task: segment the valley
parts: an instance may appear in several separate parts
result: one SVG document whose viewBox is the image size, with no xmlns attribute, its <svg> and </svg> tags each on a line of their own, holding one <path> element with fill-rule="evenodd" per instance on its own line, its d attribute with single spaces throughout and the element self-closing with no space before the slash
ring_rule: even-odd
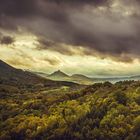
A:
<svg viewBox="0 0 140 140">
<path fill-rule="evenodd" d="M 0 139 L 3 140 L 86 140 L 84 139 L 91 140 L 134 140 L 139 139 L 140 129 L 140 81 L 121 81 L 114 84 L 107 82 L 97 83 L 90 85 L 84 85 L 73 83 L 74 82 L 56 81 L 50 80 L 29 72 L 14 68 L 2 61 L 0 63 Z M 79 75 L 75 75 L 75 78 L 79 77 Z M 65 74 L 61 74 L 61 76 L 66 76 Z"/>
</svg>

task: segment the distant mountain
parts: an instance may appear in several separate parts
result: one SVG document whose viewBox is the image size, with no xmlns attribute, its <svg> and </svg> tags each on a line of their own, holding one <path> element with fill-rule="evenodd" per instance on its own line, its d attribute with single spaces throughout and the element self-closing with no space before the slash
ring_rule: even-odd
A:
<svg viewBox="0 0 140 140">
<path fill-rule="evenodd" d="M 136 80 L 140 80 L 140 75 L 135 75 L 137 76 L 131 76 L 130 79 Z"/>
<path fill-rule="evenodd" d="M 72 82 L 80 84 L 88 85 L 93 84 L 93 80 L 92 79 L 81 74 L 75 74 L 71 76 L 70 76 L 67 74 L 59 70 L 57 71 L 56 71 L 49 75 L 46 75 L 45 77 L 52 80 L 61 81 L 65 81 Z M 44 75 L 43 76 L 44 78 Z"/>
<path fill-rule="evenodd" d="M 84 75 L 80 74 L 74 74 L 70 77 L 75 78 L 79 78 L 88 80 L 92 78 L 90 78 Z"/>
<path fill-rule="evenodd" d="M 68 78 L 70 76 L 68 75 L 63 72 L 59 70 L 52 73 L 53 74 L 48 75 L 48 77 L 56 79 L 55 78 L 57 79 L 58 78 Z"/>
<path fill-rule="evenodd" d="M 23 83 L 21 84 L 34 84 L 38 83 L 42 82 L 41 83 L 45 81 L 43 80 L 47 80 L 30 72 L 19 69 L 17 69 L 13 67 L 1 60 L 0 61 L 0 79 L 7 81 L 10 81 L 12 83 L 16 83 L 17 81 L 17 85 L 19 82 L 19 84 Z"/>
<path fill-rule="evenodd" d="M 66 81 L 73 82 L 86 85 L 90 85 L 94 83 L 103 82 L 108 81 L 114 83 L 119 81 L 132 80 L 140 80 L 140 75 L 134 76 L 117 77 L 102 77 L 104 78 L 100 77 L 102 78 L 98 77 L 97 78 L 93 77 L 89 77 L 81 74 L 74 74 L 71 76 L 70 76 L 67 74 L 59 70 L 57 71 L 56 71 L 49 75 L 50 74 L 43 74 L 42 76 L 52 80 L 61 81 Z M 39 75 L 41 76 L 40 73 Z"/>
<path fill-rule="evenodd" d="M 54 81 L 40 76 L 32 72 L 26 71 L 19 69 L 17 69 L 13 67 L 1 60 L 0 61 L 0 87 L 4 87 L 6 84 L 6 87 L 11 86 L 20 88 L 25 89 L 29 88 L 33 90 L 38 89 L 40 89 L 48 87 L 50 88 L 50 87 L 54 88 L 60 86 L 67 86 L 72 87 L 77 86 L 79 85 L 71 82 L 64 82 Z"/>
<path fill-rule="evenodd" d="M 73 75 L 69 78 L 78 83 L 79 83 L 88 85 L 93 84 L 94 80 L 93 82 L 92 78 L 90 78 L 84 75 L 80 74 L 75 74 Z"/>
</svg>

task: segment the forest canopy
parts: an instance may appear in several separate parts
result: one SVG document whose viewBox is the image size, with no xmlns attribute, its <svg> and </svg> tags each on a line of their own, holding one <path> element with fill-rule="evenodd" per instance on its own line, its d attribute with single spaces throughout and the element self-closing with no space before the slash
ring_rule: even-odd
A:
<svg viewBox="0 0 140 140">
<path fill-rule="evenodd" d="M 68 87 L 59 87 L 35 92 L 29 91 L 22 93 L 17 93 L 11 92 L 10 96 L 6 96 L 7 91 L 2 91 L 6 94 L 3 97 L 1 93 L 0 106 L 0 139 L 5 140 L 32 140 L 30 139 L 39 140 L 96 140 L 131 140 L 140 139 L 140 82 L 130 81 L 126 81 L 122 82 L 119 82 L 115 84 L 112 84 L 108 82 L 95 84 L 84 88 L 78 88 L 73 90 Z"/>
</svg>

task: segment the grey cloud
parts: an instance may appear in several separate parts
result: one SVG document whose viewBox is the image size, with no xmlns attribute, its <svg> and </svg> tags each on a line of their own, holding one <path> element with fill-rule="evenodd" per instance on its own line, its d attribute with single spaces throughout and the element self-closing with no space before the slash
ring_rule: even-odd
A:
<svg viewBox="0 0 140 140">
<path fill-rule="evenodd" d="M 71 55 L 77 55 L 77 53 L 73 51 L 70 47 L 60 44 L 62 43 L 57 43 L 53 41 L 48 40 L 44 38 L 40 38 L 38 41 L 39 44 L 35 45 L 37 46 L 36 49 L 39 50 L 49 50 L 61 53 L 61 54 L 73 56 Z"/>
<path fill-rule="evenodd" d="M 90 49 L 90 55 L 94 54 L 91 52 L 97 51 L 102 56 L 103 54 L 111 57 L 115 57 L 122 61 L 128 61 L 132 59 L 130 57 L 139 58 L 140 50 L 140 36 L 140 25 L 139 18 L 140 20 L 140 15 L 139 11 L 140 5 L 138 0 L 130 1 L 132 0 L 126 0 L 125 2 L 120 0 L 118 7 L 113 8 L 112 4 L 118 1 L 117 0 L 111 1 L 113 0 L 2 0 L 0 7 L 0 27 L 8 30 L 11 29 L 16 30 L 18 26 L 20 26 L 38 36 L 39 40 L 42 36 L 54 42 L 46 42 L 39 41 L 44 48 L 45 49 L 52 49 L 61 53 L 69 54 L 73 53 L 68 48 L 64 48 L 54 43 L 63 43 L 70 44 L 75 46 L 82 46 L 88 50 L 85 54 L 87 55 Z M 128 11 L 128 13 L 133 12 L 129 15 L 125 15 Z M 121 57 L 122 55 L 128 56 L 126 57 Z"/>
<path fill-rule="evenodd" d="M 14 43 L 14 38 L 10 36 L 2 36 L 0 40 L 0 43 L 3 44 L 9 45 L 10 44 Z"/>
</svg>

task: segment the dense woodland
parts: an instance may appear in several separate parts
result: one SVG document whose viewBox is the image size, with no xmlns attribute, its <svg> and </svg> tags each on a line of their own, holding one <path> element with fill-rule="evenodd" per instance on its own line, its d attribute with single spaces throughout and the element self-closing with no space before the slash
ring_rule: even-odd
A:
<svg viewBox="0 0 140 140">
<path fill-rule="evenodd" d="M 4 87 L 1 80 L 0 87 L 0 140 L 139 140 L 140 138 L 140 82 L 133 81 L 129 81 L 119 82 L 115 84 L 112 84 L 108 82 L 102 83 L 98 83 L 91 86 L 74 88 L 67 86 L 60 86 L 53 88 L 43 88 L 43 90 L 30 90 L 35 87 L 30 86 L 25 90 L 20 90 L 14 87 Z"/>
</svg>

